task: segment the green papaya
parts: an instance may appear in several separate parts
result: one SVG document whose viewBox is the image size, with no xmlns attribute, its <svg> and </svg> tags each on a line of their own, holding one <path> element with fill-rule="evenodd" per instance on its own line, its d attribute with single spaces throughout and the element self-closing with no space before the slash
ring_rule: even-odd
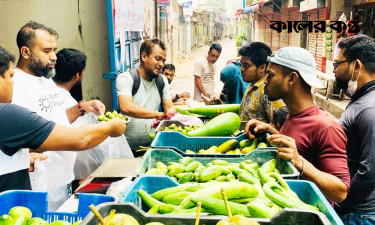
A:
<svg viewBox="0 0 375 225">
<path fill-rule="evenodd" d="M 187 132 L 186 136 L 193 136 L 191 137 L 198 136 L 228 136 L 232 135 L 235 131 L 239 129 L 241 124 L 241 120 L 239 116 L 237 114 L 230 112 L 219 115 L 206 123 L 206 124 L 194 130 Z"/>
</svg>

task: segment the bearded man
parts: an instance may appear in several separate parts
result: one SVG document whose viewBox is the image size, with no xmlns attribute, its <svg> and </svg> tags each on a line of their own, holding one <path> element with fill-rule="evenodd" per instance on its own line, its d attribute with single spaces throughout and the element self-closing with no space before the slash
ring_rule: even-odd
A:
<svg viewBox="0 0 375 225">
<path fill-rule="evenodd" d="M 51 78 L 55 75 L 55 71 L 54 67 L 57 59 L 55 52 L 57 48 L 56 39 L 59 37 L 56 31 L 37 22 L 30 21 L 23 26 L 19 31 L 17 35 L 17 43 L 19 50 L 19 58 L 13 79 L 14 83 L 13 99 L 11 103 L 22 106 L 38 114 L 44 118 L 69 127 L 70 123 L 75 121 L 79 116 L 86 112 L 96 112 L 102 114 L 105 112 L 105 106 L 99 100 L 86 101 L 82 101 L 66 110 L 64 102 L 58 88 Z M 47 191 L 49 200 L 49 210 L 56 210 L 63 203 L 67 200 L 71 191 L 71 183 L 74 179 L 73 170 L 77 152 L 60 151 L 58 152 L 45 152 L 42 156 L 35 153 L 30 153 L 30 161 L 32 165 L 37 157 L 45 161 L 37 162 L 31 170 L 30 177 L 32 189 L 36 191 Z M 31 171 L 35 168 L 35 172 Z"/>
</svg>

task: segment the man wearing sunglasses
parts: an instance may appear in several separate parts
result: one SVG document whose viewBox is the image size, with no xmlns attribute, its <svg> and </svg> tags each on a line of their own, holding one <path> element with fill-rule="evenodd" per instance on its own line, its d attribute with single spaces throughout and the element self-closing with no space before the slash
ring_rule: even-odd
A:
<svg viewBox="0 0 375 225">
<path fill-rule="evenodd" d="M 343 128 L 348 138 L 346 149 L 348 158 L 348 165 L 351 177 L 350 187 L 346 199 L 342 202 L 334 206 L 336 210 L 345 224 L 375 224 L 375 99 L 375 40 L 369 36 L 361 35 L 346 38 L 340 41 L 335 49 L 334 62 L 334 71 L 338 87 L 342 88 L 347 90 L 351 96 L 351 100 L 339 121 Z"/>
</svg>

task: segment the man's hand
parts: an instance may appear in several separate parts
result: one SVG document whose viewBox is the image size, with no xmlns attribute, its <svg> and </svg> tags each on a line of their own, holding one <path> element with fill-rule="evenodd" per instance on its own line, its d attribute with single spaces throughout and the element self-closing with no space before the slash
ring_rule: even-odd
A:
<svg viewBox="0 0 375 225">
<path fill-rule="evenodd" d="M 85 101 L 81 103 L 82 109 L 83 109 L 87 112 L 90 112 L 99 113 L 99 115 L 103 115 L 105 112 L 105 106 L 101 101 L 97 100 L 93 100 L 89 101 Z"/>
<path fill-rule="evenodd" d="M 165 112 L 166 116 L 171 118 L 172 117 L 177 113 L 176 109 L 174 107 L 170 107 L 166 112 L 166 114 Z"/>
<path fill-rule="evenodd" d="M 297 150 L 296 144 L 294 139 L 290 137 L 280 134 L 274 134 L 267 137 L 267 139 L 272 145 L 277 146 L 278 154 L 279 157 L 291 162 L 299 171 L 300 169 L 301 171 L 303 162 L 302 163 L 302 158 L 299 154 Z"/>
<path fill-rule="evenodd" d="M 110 123 L 111 129 L 110 137 L 116 137 L 120 136 L 125 133 L 126 128 L 126 124 L 123 119 L 118 118 L 114 118 L 110 120 L 106 123 Z"/>
<path fill-rule="evenodd" d="M 30 161 L 30 166 L 28 170 L 30 172 L 34 172 L 34 166 L 35 162 L 37 159 L 42 160 L 44 160 L 48 158 L 48 155 L 46 155 L 39 153 L 31 152 L 29 153 Z"/>
<path fill-rule="evenodd" d="M 215 104 L 215 105 L 219 104 L 223 104 L 222 100 L 218 97 L 216 96 L 212 96 L 210 99 L 210 104 Z"/>
<path fill-rule="evenodd" d="M 270 126 L 269 124 L 262 122 L 258 120 L 252 119 L 246 123 L 245 130 L 245 134 L 251 139 L 255 139 L 255 134 L 259 133 L 263 133 L 270 132 L 269 128 Z"/>
<path fill-rule="evenodd" d="M 189 93 L 185 91 L 186 92 L 184 92 L 180 94 L 178 94 L 179 98 L 181 99 L 186 98 L 184 99 L 189 99 L 190 98 L 190 94 Z"/>
<path fill-rule="evenodd" d="M 179 99 L 175 102 L 172 104 L 177 105 L 188 105 L 187 99 L 183 98 Z"/>
</svg>

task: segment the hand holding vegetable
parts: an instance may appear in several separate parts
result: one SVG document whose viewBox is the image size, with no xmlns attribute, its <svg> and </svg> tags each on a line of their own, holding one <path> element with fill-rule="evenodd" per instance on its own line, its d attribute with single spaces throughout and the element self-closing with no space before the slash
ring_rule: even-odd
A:
<svg viewBox="0 0 375 225">
<path fill-rule="evenodd" d="M 289 161 L 299 170 L 303 169 L 302 168 L 302 158 L 299 154 L 297 150 L 296 144 L 294 139 L 285 135 L 279 134 L 275 134 L 268 136 L 267 139 L 270 143 L 277 146 L 278 154 L 279 157 Z"/>
<path fill-rule="evenodd" d="M 109 121 L 108 122 L 110 126 L 110 136 L 112 137 L 116 137 L 120 136 L 125 133 L 126 127 L 126 123 L 123 122 L 125 121 L 119 118 L 114 118 Z"/>
<path fill-rule="evenodd" d="M 265 123 L 258 120 L 252 119 L 246 123 L 245 130 L 245 134 L 251 139 L 255 139 L 255 134 L 261 133 L 260 134 L 268 132 L 269 133 L 273 134 L 277 134 L 278 132 L 277 130 L 273 128 L 270 124 Z"/>
</svg>

